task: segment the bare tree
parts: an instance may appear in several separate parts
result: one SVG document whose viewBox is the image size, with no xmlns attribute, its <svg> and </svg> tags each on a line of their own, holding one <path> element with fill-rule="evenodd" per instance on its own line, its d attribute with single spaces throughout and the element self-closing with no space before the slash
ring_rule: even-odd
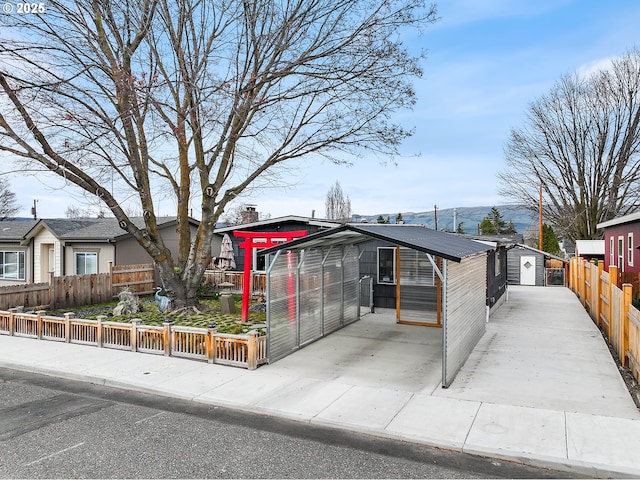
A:
<svg viewBox="0 0 640 480">
<path fill-rule="evenodd" d="M 3 177 L 0 177 L 0 221 L 8 218 L 13 217 L 18 213 L 19 209 L 16 203 L 16 194 L 9 189 L 9 183 L 7 179 Z"/>
<path fill-rule="evenodd" d="M 252 221 L 247 219 L 251 217 L 247 215 L 249 208 L 254 208 L 254 206 L 246 203 L 242 203 L 230 207 L 221 218 L 221 223 L 227 227 L 241 225 L 248 222 Z M 254 210 L 255 220 L 266 220 L 272 217 L 269 213 L 264 214 Z"/>
<path fill-rule="evenodd" d="M 337 220 L 343 222 L 347 222 L 351 220 L 351 202 L 349 196 L 344 194 L 338 180 L 334 185 L 330 187 L 325 200 L 325 213 L 326 219 Z"/>
<path fill-rule="evenodd" d="M 538 211 L 540 185 L 543 192 L 543 212 L 545 221 L 553 225 L 564 237 L 572 240 L 601 238 L 602 232 L 595 227 L 598 223 L 637 209 L 640 205 L 640 52 L 636 50 L 612 62 L 611 68 L 584 79 L 576 75 L 564 77 L 551 91 L 530 106 L 525 126 L 512 131 L 505 148 L 507 168 L 498 175 L 503 187 L 501 192 L 534 211 Z"/>
<path fill-rule="evenodd" d="M 282 163 L 296 159 L 328 158 L 338 164 L 369 150 L 384 156 L 396 154 L 399 143 L 411 133 L 390 121 L 390 114 L 415 102 L 410 80 L 421 73 L 417 58 L 409 54 L 399 39 L 406 27 L 421 27 L 436 20 L 435 7 L 424 8 L 421 0 L 141 0 L 137 3 L 96 0 L 49 1 L 43 14 L 1 17 L 0 86 L 9 102 L 8 108 L 0 107 L 0 149 L 23 161 L 23 168 L 53 172 L 102 200 L 126 232 L 136 238 L 154 260 L 175 307 L 197 306 L 196 290 L 210 257 L 215 225 L 228 204 L 249 188 L 258 188 L 272 181 Z M 177 207 L 178 255 L 174 258 L 157 228 L 155 199 L 169 191 Z M 197 235 L 191 236 L 188 218 L 191 201 L 198 202 L 201 216 Z M 134 209 L 143 213 L 145 227 L 137 228 L 125 212 Z"/>
</svg>

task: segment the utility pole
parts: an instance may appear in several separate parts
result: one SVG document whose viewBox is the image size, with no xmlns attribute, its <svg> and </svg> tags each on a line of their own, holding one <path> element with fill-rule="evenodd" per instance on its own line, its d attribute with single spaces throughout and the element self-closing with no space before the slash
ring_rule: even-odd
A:
<svg viewBox="0 0 640 480">
<path fill-rule="evenodd" d="M 438 226 L 437 211 L 437 205 L 434 205 L 434 216 L 435 230 L 438 230 Z"/>
<path fill-rule="evenodd" d="M 33 206 L 31 210 L 31 212 L 33 216 L 34 220 L 37 220 L 37 209 L 36 204 L 37 206 L 37 201 L 38 200 L 34 199 Z"/>
<path fill-rule="evenodd" d="M 540 184 L 539 191 L 539 250 L 543 251 L 543 224 L 542 203 L 542 184 Z"/>
</svg>

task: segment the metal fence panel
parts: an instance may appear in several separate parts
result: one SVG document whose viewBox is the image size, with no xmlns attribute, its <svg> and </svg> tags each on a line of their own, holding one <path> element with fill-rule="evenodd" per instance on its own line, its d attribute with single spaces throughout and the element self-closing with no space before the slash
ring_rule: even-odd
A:
<svg viewBox="0 0 640 480">
<path fill-rule="evenodd" d="M 358 320 L 359 268 L 359 252 L 355 246 L 345 247 L 343 259 L 343 319 L 344 325 Z"/>
<path fill-rule="evenodd" d="M 449 386 L 485 331 L 486 311 L 486 255 L 482 254 L 464 258 L 460 263 L 446 261 L 446 295 L 445 302 L 446 313 L 443 325 L 443 377 L 442 381 L 444 388 Z"/>
<path fill-rule="evenodd" d="M 322 274 L 322 252 L 317 249 L 306 251 L 298 271 L 299 293 L 299 346 L 322 337 L 322 286 L 321 282 Z"/>
<path fill-rule="evenodd" d="M 334 248 L 325 252 L 325 258 L 323 264 L 323 270 L 324 324 L 324 334 L 327 334 L 341 327 L 342 311 L 342 302 L 341 298 L 342 282 L 342 251 L 338 248 Z"/>
<path fill-rule="evenodd" d="M 269 300 L 268 307 L 268 345 L 267 349 L 270 363 L 289 354 L 297 348 L 297 325 L 296 284 L 295 279 L 297 260 L 297 254 L 292 252 L 283 252 L 275 258 L 270 273 L 268 287 L 268 296 Z"/>
</svg>

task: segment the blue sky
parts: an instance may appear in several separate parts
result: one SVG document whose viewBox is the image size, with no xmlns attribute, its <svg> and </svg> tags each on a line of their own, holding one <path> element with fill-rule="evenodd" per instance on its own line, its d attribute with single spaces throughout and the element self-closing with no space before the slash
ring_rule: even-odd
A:
<svg viewBox="0 0 640 480">
<path fill-rule="evenodd" d="M 528 105 L 537 98 L 547 93 L 562 75 L 602 67 L 613 57 L 622 55 L 635 46 L 640 47 L 640 0 L 448 0 L 437 3 L 440 20 L 427 28 L 424 36 L 413 40 L 411 46 L 427 49 L 423 78 L 416 82 L 418 102 L 413 111 L 401 113 L 397 118 L 405 127 L 415 127 L 415 135 L 402 146 L 405 156 L 397 160 L 397 166 L 380 164 L 377 159 L 360 159 L 352 167 L 336 166 L 329 163 L 298 163 L 290 165 L 285 179 L 291 187 L 260 192 L 242 201 L 255 204 L 259 212 L 273 216 L 295 215 L 323 217 L 326 192 L 337 180 L 351 200 L 353 212 L 362 215 L 386 213 L 429 211 L 436 205 L 441 208 L 506 204 L 498 194 L 496 173 L 504 167 L 503 147 L 511 128 L 522 126 Z M 30 178 L 23 188 L 13 188 L 23 209 L 20 214 L 28 217 L 34 198 L 38 198 L 38 211 L 41 218 L 63 216 L 68 205 L 79 205 L 81 200 L 59 190 L 48 191 Z M 170 201 L 166 200 L 159 205 L 159 215 L 175 213 Z M 13 176 L 14 185 L 22 182 Z"/>
</svg>

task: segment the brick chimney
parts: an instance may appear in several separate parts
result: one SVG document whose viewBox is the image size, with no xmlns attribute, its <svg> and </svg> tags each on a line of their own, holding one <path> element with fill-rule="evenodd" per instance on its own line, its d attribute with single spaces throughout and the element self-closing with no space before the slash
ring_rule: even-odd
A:
<svg viewBox="0 0 640 480">
<path fill-rule="evenodd" d="M 247 205 L 245 210 L 241 212 L 241 218 L 242 224 L 257 222 L 259 219 L 259 215 L 256 209 L 255 205 Z"/>
</svg>

